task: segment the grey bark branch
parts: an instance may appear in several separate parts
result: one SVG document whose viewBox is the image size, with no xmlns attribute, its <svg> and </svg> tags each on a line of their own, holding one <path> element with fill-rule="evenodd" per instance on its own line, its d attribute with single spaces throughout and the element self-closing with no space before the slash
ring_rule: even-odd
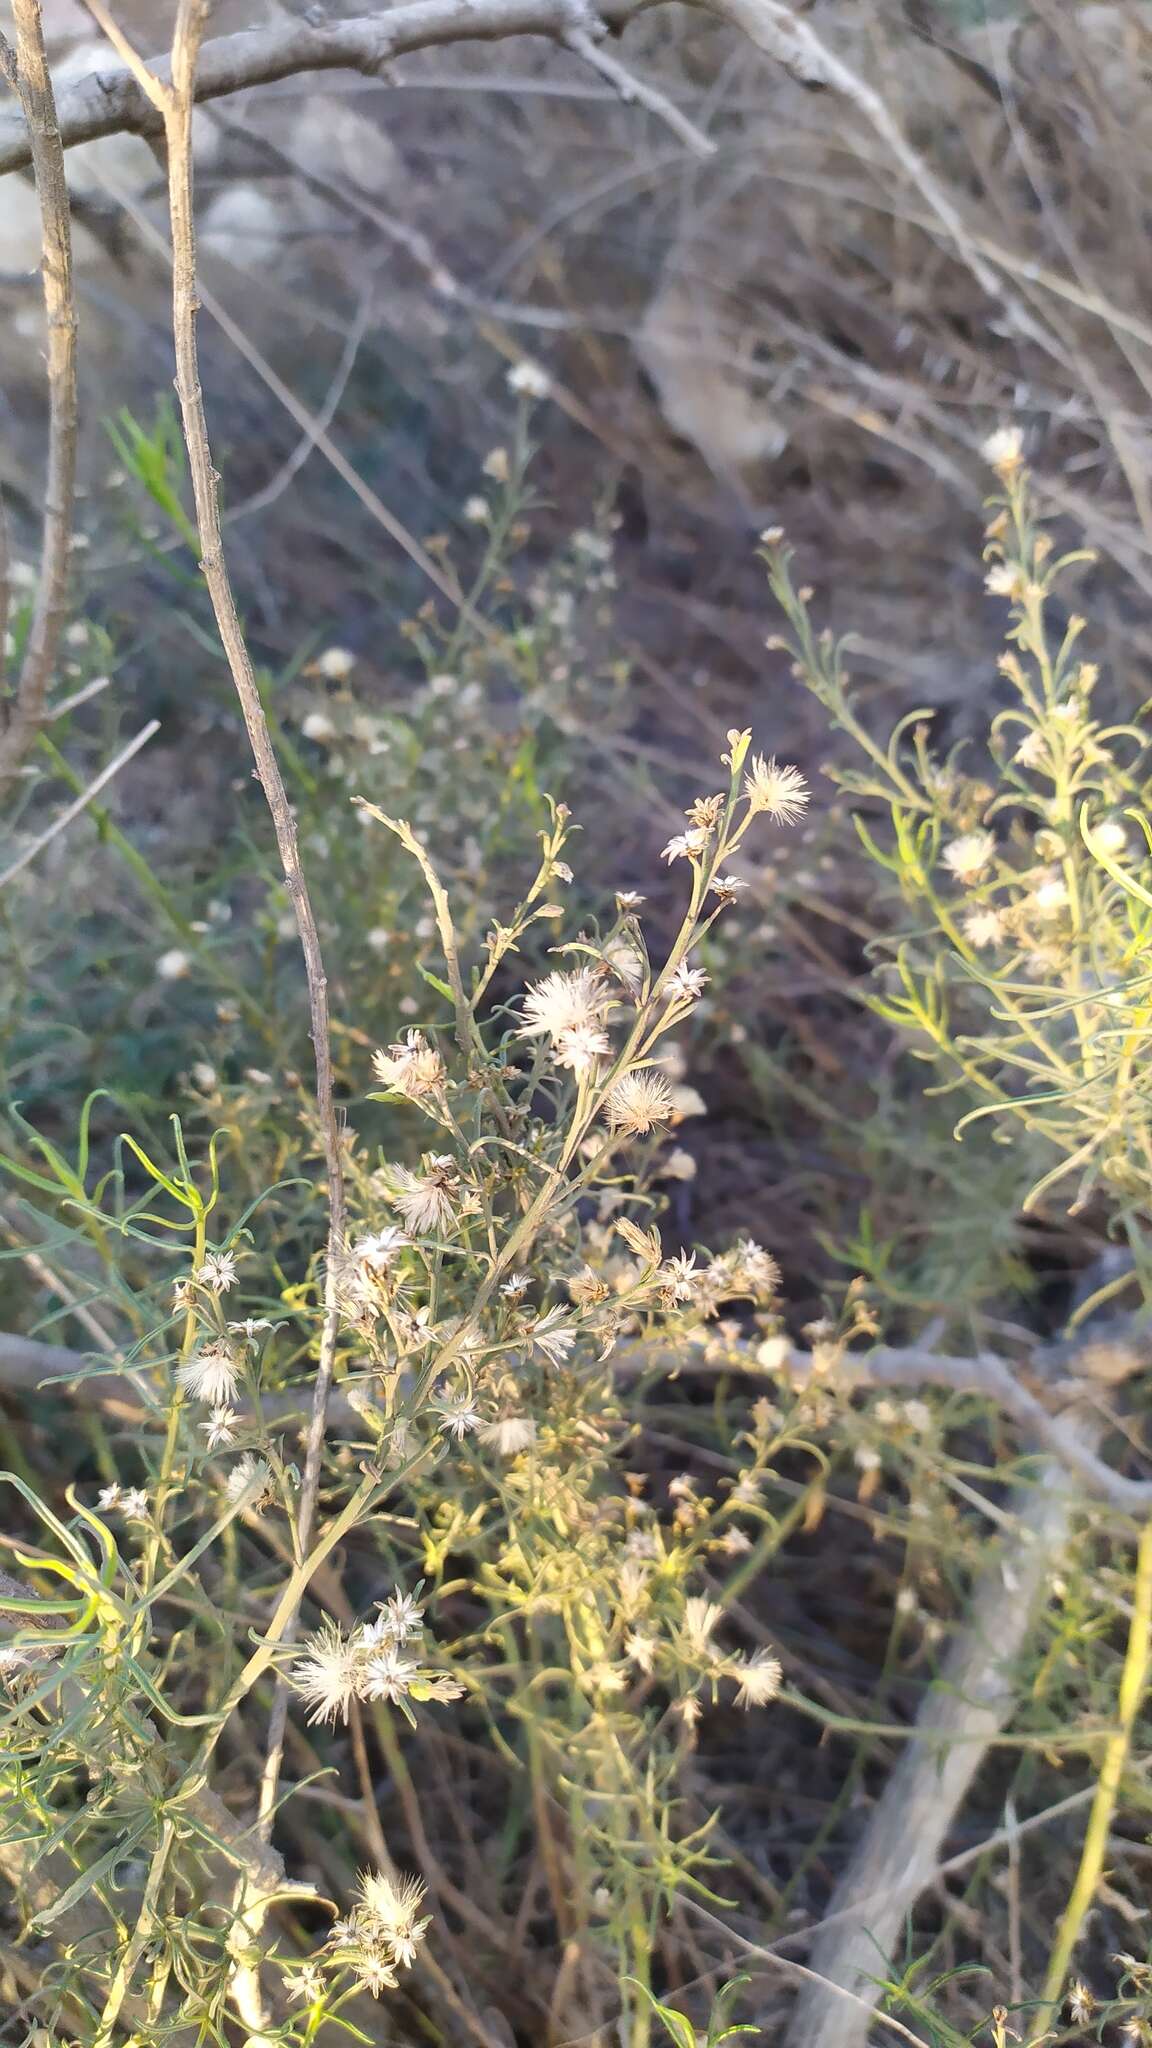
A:
<svg viewBox="0 0 1152 2048">
<path fill-rule="evenodd" d="M 197 103 L 308 72 L 343 70 L 380 78 L 392 61 L 415 50 L 467 40 L 492 41 L 519 34 L 562 38 L 574 15 L 566 0 L 413 0 L 390 11 L 339 22 L 282 24 L 217 38 L 202 45 L 194 89 Z M 83 80 L 61 95 L 57 114 L 64 148 L 122 131 L 160 137 L 164 127 L 162 114 L 126 67 L 112 66 Z M 0 119 L 0 173 L 22 169 L 32 161 L 28 133 L 19 114 Z M 609 29 L 619 29 L 652 0 L 608 0 L 596 11 Z M 150 67 L 163 86 L 171 85 L 170 63 L 159 59 Z"/>
<path fill-rule="evenodd" d="M 1089 1493 L 1127 1512 L 1142 1514 L 1152 1509 L 1152 1482 L 1130 1479 L 1113 1471 L 1095 1452 L 1072 1412 L 1053 1413 L 1022 1383 L 1017 1369 L 991 1354 L 960 1357 L 878 1347 L 858 1358 L 850 1354 L 844 1361 L 842 1378 L 871 1388 L 908 1385 L 913 1381 L 982 1397 L 994 1404 L 1078 1477 Z"/>
<path fill-rule="evenodd" d="M 871 2033 L 871 2012 L 844 2000 L 846 1990 L 870 2009 L 877 2001 L 908 1914 L 937 1875 L 941 1847 L 993 1740 L 1014 1712 L 1018 1696 L 1016 1666 L 1069 1531 L 1080 1495 L 1069 1474 L 1053 1464 L 1016 1504 L 1019 1528 L 1005 1539 L 977 1587 L 971 1611 L 919 1716 L 916 1734 L 890 1776 L 864 1836 L 829 1904 L 828 1926 L 818 1934 L 808 1958 L 812 1972 L 795 2006 L 784 2048 L 862 2048 Z"/>
<path fill-rule="evenodd" d="M 844 1354 L 830 1382 L 841 1391 L 934 1386 L 989 1401 L 1076 1476 L 1089 1494 L 1129 1514 L 1142 1515 L 1152 1510 L 1152 1480 L 1131 1479 L 1114 1471 L 1087 1443 L 1066 1396 L 1063 1410 L 1056 1414 L 1023 1383 L 1019 1368 L 989 1353 L 955 1357 L 925 1349 L 878 1346 L 866 1352 Z M 669 1372 L 740 1371 L 767 1378 L 776 1377 L 758 1364 L 752 1348 L 725 1355 L 713 1366 L 688 1352 L 652 1352 L 636 1347 L 621 1355 L 621 1370 L 633 1375 L 656 1368 Z M 795 1385 L 813 1375 L 811 1355 L 794 1349 L 784 1369 Z M 1069 1397 L 1081 1387 L 1085 1395 L 1100 1391 L 1088 1380 L 1077 1382 L 1071 1355 L 1066 1386 Z"/>
<path fill-rule="evenodd" d="M 158 1428 L 163 1427 L 164 1411 L 159 1397 L 150 1401 L 146 1387 L 147 1372 L 108 1371 L 74 1350 L 32 1338 L 0 1334 L 0 1393 L 28 1397 L 41 1388 L 61 1389 L 80 1403 L 96 1408 L 113 1421 L 136 1429 L 152 1415 Z M 261 1414 L 272 1426 L 301 1424 L 308 1415 L 312 1398 L 311 1389 L 303 1388 L 298 1392 L 268 1392 L 261 1397 Z M 347 1397 L 337 1392 L 332 1398 L 327 1415 L 328 1430 L 366 1435 L 365 1425 Z"/>
<path fill-rule="evenodd" d="M 964 1358 L 918 1350 L 879 1346 L 869 1352 L 845 1356 L 837 1371 L 836 1386 L 850 1390 L 935 1386 L 982 1399 L 999 1408 L 1073 1473 L 1089 1495 L 1137 1517 L 1152 1510 L 1152 1483 L 1119 1475 L 1094 1451 L 1071 1407 L 1055 1415 L 1023 1385 L 1012 1365 L 987 1354 Z M 17 1335 L 0 1335 L 0 1391 L 28 1395 L 46 1382 L 72 1383 L 66 1390 L 124 1423 L 138 1423 L 150 1410 L 140 1379 L 124 1373 L 94 1372 L 82 1353 Z M 646 1372 L 742 1371 L 775 1384 L 775 1376 L 757 1363 L 751 1350 L 724 1357 L 714 1368 L 691 1350 L 673 1352 L 637 1346 L 620 1349 L 617 1371 L 631 1379 Z M 363 1416 L 347 1395 L 334 1388 L 326 1419 L 328 1431 L 364 1434 Z M 264 1418 L 275 1424 L 291 1422 L 305 1414 L 307 1396 L 290 1392 L 263 1396 Z M 794 1350 L 788 1369 L 793 1380 L 803 1380 L 812 1370 L 810 1355 Z"/>
</svg>

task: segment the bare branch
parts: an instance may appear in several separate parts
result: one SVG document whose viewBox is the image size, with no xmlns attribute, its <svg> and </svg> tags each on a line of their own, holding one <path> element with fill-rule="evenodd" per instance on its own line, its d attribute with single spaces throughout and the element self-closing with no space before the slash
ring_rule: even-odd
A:
<svg viewBox="0 0 1152 2048">
<path fill-rule="evenodd" d="M 640 106 L 657 118 L 696 154 L 706 158 L 715 154 L 716 144 L 662 92 L 644 82 L 601 46 L 593 28 L 575 27 L 568 30 L 563 39 L 567 47 L 612 84 L 623 101 Z"/>
<path fill-rule="evenodd" d="M 137 1431 L 150 1415 L 162 1428 L 165 1413 L 159 1399 L 150 1402 L 145 1386 L 146 1368 L 133 1372 L 108 1370 L 104 1364 L 96 1366 L 84 1353 L 38 1339 L 10 1334 L 0 1334 L 0 1394 L 28 1397 L 41 1390 L 66 1393 L 82 1406 L 90 1406 L 114 1421 Z M 271 1427 L 303 1425 L 310 1407 L 309 1391 L 305 1387 L 298 1392 L 269 1390 L 261 1398 L 260 1418 Z M 345 1394 L 337 1393 L 330 1398 L 326 1415 L 327 1427 L 350 1438 L 366 1432 L 364 1421 Z M 255 1409 L 237 1403 L 242 1420 L 256 1420 Z M 71 1311 L 80 1318 L 80 1308 L 73 1306 Z"/>
<path fill-rule="evenodd" d="M 916 1739 L 904 1749 L 830 1903 L 827 1927 L 818 1933 L 810 1955 L 812 1971 L 791 2016 L 786 2048 L 861 2048 L 870 2035 L 873 2008 L 910 1911 L 935 1876 L 942 1844 L 992 1742 L 1012 1714 L 1018 1697 L 1015 1667 L 1047 1588 L 1047 1580 L 1068 1538 L 1079 1491 L 1053 1463 L 1038 1484 L 1016 1499 L 1017 1526 L 1004 1539 L 977 1586 L 970 1614 L 956 1637 L 937 1682 L 929 1689 L 916 1725 Z M 849 1991 L 863 2004 L 847 2004 L 842 1992 Z"/>
<path fill-rule="evenodd" d="M 111 684 L 111 677 L 107 675 L 100 675 L 91 679 L 66 698 L 56 700 L 49 709 L 48 723 L 54 723 L 104 691 Z"/>
<path fill-rule="evenodd" d="M 1000 281 L 980 249 L 954 194 L 944 185 L 908 139 L 883 97 L 857 72 L 824 42 L 815 28 L 783 0 L 719 0 L 715 9 L 744 31 L 750 40 L 803 81 L 831 88 L 858 109 L 918 191 L 981 287 L 991 295 L 999 295 Z"/>
<path fill-rule="evenodd" d="M 123 64 L 128 68 L 140 89 L 163 121 L 166 98 L 165 89 L 136 51 L 129 39 L 105 7 L 102 0 L 81 0 L 81 4 L 112 45 Z"/>
<path fill-rule="evenodd" d="M 375 313 L 374 290 L 370 285 L 362 294 L 356 315 L 347 333 L 341 357 L 324 398 L 295 447 L 268 483 L 225 513 L 223 521 L 226 525 L 266 508 L 280 497 L 316 448 L 319 436 L 326 435 L 340 407 L 363 340 Z"/>
<path fill-rule="evenodd" d="M 39 0 L 12 0 L 16 39 L 15 73 L 7 44 L 3 70 L 19 96 L 25 129 L 27 157 L 33 166 L 41 218 L 42 274 L 46 322 L 47 379 L 50 409 L 46 487 L 39 576 L 27 641 L 7 725 L 0 740 L 0 790 L 15 776 L 47 716 L 47 700 L 66 614 L 74 512 L 77 438 L 76 313 L 73 286 L 69 199 L 51 78 L 44 42 Z"/>
<path fill-rule="evenodd" d="M 176 383 L 202 553 L 201 565 L 274 827 L 281 863 L 294 911 L 305 963 L 316 1071 L 316 1099 L 327 1174 L 328 1230 L 323 1319 L 295 1531 L 297 1555 L 306 1556 L 311 1543 L 321 1476 L 325 1429 L 339 1326 L 338 1273 L 345 1237 L 345 1192 L 341 1135 L 335 1106 L 327 980 L 314 912 L 299 855 L 296 823 L 269 731 L 225 562 L 218 489 L 199 374 L 196 328 L 198 308 L 194 217 L 192 132 L 197 66 L 211 0 L 181 0 L 172 43 L 169 84 L 162 92 L 173 266 L 173 330 L 176 358 Z M 275 1887 L 249 1875 L 238 1890 L 232 2001 L 258 2038 L 266 2022 L 255 1941 Z M 274 1694 L 257 1821 L 261 1841 L 271 1833 L 282 1761 L 288 1698 L 287 1682 L 281 1677 Z M 287 1643 L 295 1635 L 304 1586 L 281 1618 L 280 1640 Z"/>
<path fill-rule="evenodd" d="M 873 2021 L 915 2048 L 931 2048 L 922 2035 L 915 2033 L 892 2013 L 875 2013 L 874 2003 L 855 1992 L 819 1979 L 810 1968 L 784 1956 L 778 1949 L 753 1942 L 721 1920 L 691 1895 L 686 1895 L 683 1903 L 692 1914 L 724 1937 L 726 1944 L 735 1945 L 741 1955 L 764 1962 L 797 1979 L 803 1984 L 822 1984 L 833 2002 L 854 2007 L 870 2025 Z"/>
<path fill-rule="evenodd" d="M 936 1889 L 944 1880 L 986 1857 L 999 1847 L 1009 1845 L 1078 1810 L 1093 1799 L 1096 1787 L 1091 1784 L 1032 1815 L 996 1830 L 938 1864 L 929 1874 L 922 1888 L 922 1893 Z M 900 1880 L 895 1878 L 888 1891 L 879 1891 L 873 1896 L 824 1915 L 813 1925 L 796 1927 L 766 1945 L 776 1954 L 798 1947 L 806 1947 L 817 1935 L 885 1902 L 891 1893 L 904 1892 Z"/>
<path fill-rule="evenodd" d="M 1152 1480 L 1133 1480 L 1115 1472 L 1086 1442 L 1068 1398 L 1055 1414 L 1020 1381 L 1019 1369 L 988 1353 L 959 1357 L 920 1349 L 877 1346 L 868 1352 L 847 1352 L 836 1367 L 833 1385 L 841 1391 L 932 1385 L 985 1400 L 1016 1422 L 1024 1432 L 1075 1474 L 1089 1494 L 1138 1517 L 1152 1511 Z M 753 1348 L 727 1350 L 715 1367 L 685 1351 L 654 1352 L 637 1345 L 622 1359 L 620 1369 L 634 1375 L 655 1369 L 676 1373 L 692 1371 L 745 1371 L 755 1376 L 778 1378 L 757 1362 Z M 814 1374 L 812 1356 L 794 1349 L 781 1370 L 793 1384 L 802 1384 Z M 1076 1382 L 1071 1358 L 1065 1364 L 1069 1396 L 1080 1383 L 1086 1396 L 1093 1391 L 1090 1381 Z"/>
<path fill-rule="evenodd" d="M 573 15 L 569 0 L 413 0 L 388 12 L 323 23 L 292 22 L 214 39 L 202 49 L 192 90 L 198 103 L 306 72 L 342 70 L 380 78 L 394 59 L 419 49 L 469 40 L 491 41 L 519 34 L 561 38 Z M 82 80 L 60 98 L 60 132 L 64 147 L 120 132 L 159 136 L 165 128 L 162 113 L 128 68 L 116 66 Z M 25 167 L 33 160 L 23 121 L 9 117 L 0 123 L 0 173 Z M 609 0 L 598 10 L 608 29 L 619 30 L 654 0 Z M 151 70 L 159 85 L 171 84 L 171 66 L 158 60 Z"/>
<path fill-rule="evenodd" d="M 1052 1413 L 1021 1381 L 1016 1370 L 990 1353 L 964 1358 L 879 1347 L 857 1359 L 851 1354 L 843 1363 L 849 1384 L 873 1386 L 935 1385 L 983 1398 L 998 1407 L 1080 1479 L 1089 1493 L 1129 1513 L 1146 1514 L 1152 1506 L 1152 1481 L 1132 1480 L 1118 1474 L 1096 1455 L 1072 1412 Z"/>
<path fill-rule="evenodd" d="M 453 574 L 434 559 L 401 520 L 370 487 L 327 432 L 322 419 L 310 410 L 288 387 L 238 321 L 234 320 L 218 297 L 197 280 L 198 306 L 206 310 L 308 439 L 309 446 L 320 453 L 368 511 L 440 592 L 485 636 L 494 638 L 494 629 L 472 605 Z M 96 176 L 129 217 L 144 242 L 169 264 L 174 260 L 167 240 L 154 225 L 145 209 L 114 181 L 98 170 Z"/>
<path fill-rule="evenodd" d="M 40 835 L 31 842 L 0 876 L 0 890 L 33 861 L 46 846 L 70 825 L 155 734 L 159 729 L 159 721 L 153 719 L 118 753 L 70 805 L 65 808 Z"/>
<path fill-rule="evenodd" d="M 837 1368 L 836 1386 L 842 1390 L 936 1386 L 985 1400 L 1015 1421 L 1078 1478 L 1089 1495 L 1138 1518 L 1152 1511 L 1152 1480 L 1136 1480 L 1117 1473 L 1090 1448 L 1070 1403 L 1055 1415 L 1020 1382 L 1017 1369 L 988 1353 L 965 1359 L 918 1349 L 879 1347 L 867 1353 L 848 1353 Z M 138 1419 L 148 1407 L 137 1383 L 124 1376 L 93 1376 L 83 1354 L 14 1335 L 0 1335 L 0 1391 L 30 1392 L 43 1382 L 87 1374 L 70 1391 L 124 1420 Z M 671 1350 L 638 1345 L 621 1350 L 615 1363 L 620 1376 L 634 1378 L 646 1373 L 740 1372 L 776 1383 L 779 1376 L 759 1364 L 751 1348 L 727 1352 L 713 1367 L 694 1349 Z M 361 1417 L 345 1396 L 335 1394 L 326 1425 L 337 1430 L 363 1428 Z M 263 1402 L 267 1418 L 281 1420 L 302 1413 L 298 1397 L 268 1395 Z M 811 1355 L 794 1350 L 785 1369 L 795 1384 L 812 1375 Z M 1090 1382 L 1083 1382 L 1086 1395 L 1093 1391 Z"/>
</svg>

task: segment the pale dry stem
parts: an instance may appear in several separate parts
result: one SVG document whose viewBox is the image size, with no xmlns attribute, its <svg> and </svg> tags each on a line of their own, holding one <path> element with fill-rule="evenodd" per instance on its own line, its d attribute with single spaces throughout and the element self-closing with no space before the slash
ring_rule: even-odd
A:
<svg viewBox="0 0 1152 2048">
<path fill-rule="evenodd" d="M 14 696 L 0 740 L 0 792 L 19 772 L 48 715 L 48 701 L 68 606 L 75 498 L 78 415 L 77 376 L 77 320 L 73 280 L 69 198 L 52 82 L 46 54 L 39 0 L 11 0 L 16 39 L 15 55 L 0 36 L 2 68 L 22 107 L 41 218 L 42 277 L 46 324 L 46 368 L 49 402 L 48 454 L 39 572 L 31 620 Z"/>
</svg>

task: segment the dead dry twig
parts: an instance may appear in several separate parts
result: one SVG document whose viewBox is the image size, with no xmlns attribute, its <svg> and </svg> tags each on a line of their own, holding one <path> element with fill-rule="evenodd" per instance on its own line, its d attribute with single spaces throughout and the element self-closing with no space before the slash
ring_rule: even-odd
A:
<svg viewBox="0 0 1152 2048">
<path fill-rule="evenodd" d="M 30 624 L 13 700 L 0 741 L 0 792 L 18 773 L 48 715 L 48 694 L 55 669 L 67 608 L 74 519 L 78 417 L 77 370 L 77 320 L 73 278 L 69 197 L 52 81 L 47 58 L 39 0 L 12 0 L 16 51 L 0 35 L 0 67 L 20 103 L 41 218 L 42 278 L 46 325 L 46 371 L 49 401 L 48 452 L 39 572 Z"/>
<path fill-rule="evenodd" d="M 862 2048 L 869 2036 L 885 1978 L 908 1915 L 937 1872 L 942 1845 L 993 1739 L 1007 1723 L 1017 1703 L 1015 1669 L 1056 1561 L 1068 1538 L 1080 1493 L 1070 1475 L 1053 1462 L 1016 1502 L 1016 1530 L 1005 1537 L 977 1587 L 970 1612 L 921 1711 L 916 1732 L 890 1776 L 865 1833 L 829 1903 L 828 1926 L 818 1934 L 808 1958 L 814 1975 L 804 1986 L 791 2019 L 785 2048 Z"/>
</svg>

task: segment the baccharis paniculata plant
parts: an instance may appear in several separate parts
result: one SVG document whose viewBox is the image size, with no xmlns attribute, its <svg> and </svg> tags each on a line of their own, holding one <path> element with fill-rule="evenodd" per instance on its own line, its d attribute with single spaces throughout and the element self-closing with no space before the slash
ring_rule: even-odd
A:
<svg viewBox="0 0 1152 2048">
<path fill-rule="evenodd" d="M 992 1117 L 1004 1142 L 1023 1137 L 1022 1191 L 1032 1205 L 1057 1185 L 1065 1201 L 1082 1202 L 1098 1187 L 1125 1224 L 1139 1265 L 1152 1183 L 1152 1076 L 1147 1057 L 1152 1007 L 1152 838 L 1147 728 L 1097 711 L 1098 668 L 1082 651 L 1085 617 L 1060 611 L 1061 587 L 1093 557 L 1083 548 L 1059 554 L 1038 516 L 1020 433 L 1008 427 L 992 435 L 985 452 L 997 478 L 985 537 L 986 589 L 993 602 L 1007 606 L 1007 644 L 998 664 L 1008 699 L 990 720 L 986 752 L 957 747 L 943 760 L 933 750 L 929 713 L 909 712 L 883 746 L 868 730 L 853 699 L 842 644 L 812 628 L 809 592 L 797 589 L 780 531 L 764 535 L 771 585 L 790 623 L 795 672 L 860 749 L 865 765 L 835 777 L 858 802 L 857 829 L 871 857 L 892 876 L 906 910 L 874 1003 L 973 1103 L 957 1129 L 980 1117 Z M 887 811 L 892 831 L 882 844 L 872 823 L 878 808 Z"/>
<path fill-rule="evenodd" d="M 183 1245 L 170 1312 L 139 1333 L 126 1361 L 154 1417 L 139 1442 L 144 1482 L 70 1489 L 60 1512 L 15 1481 L 46 1531 L 39 1563 L 63 1587 L 57 1601 L 4 1596 L 7 1822 L 43 1872 L 66 1860 L 44 1926 L 78 1915 L 37 2001 L 54 2039 L 105 2044 L 124 2020 L 148 2048 L 192 2020 L 220 2039 L 231 2009 L 257 2038 L 304 2044 L 336 2013 L 352 2024 L 418 1960 L 429 1922 L 422 1881 L 390 1866 L 349 1871 L 328 1938 L 306 1943 L 295 1920 L 253 1949 L 251 1915 L 230 1899 L 300 1894 L 301 1880 L 252 1838 L 235 1778 L 226 1805 L 215 1789 L 223 1754 L 258 1756 L 269 1680 L 288 1683 L 294 1756 L 343 1755 L 345 1724 L 372 1725 L 387 1757 L 417 1715 L 449 1709 L 491 1729 L 532 1783 L 532 1811 L 565 1811 L 568 1865 L 557 1921 L 579 1926 L 619 1974 L 636 2041 L 646 2037 L 651 1958 L 662 1910 L 712 1857 L 709 1826 L 683 1822 L 678 1780 L 700 1719 L 718 1700 L 755 1710 L 776 1697 L 782 1670 L 769 1645 L 738 1650 L 724 1600 L 777 1541 L 760 1491 L 795 1424 L 761 1400 L 718 1499 L 683 1475 L 661 1510 L 629 1460 L 628 1388 L 678 1347 L 735 1345 L 749 1314 L 774 1328 L 775 1261 L 748 1238 L 713 1258 L 662 1239 L 659 1182 L 677 1172 L 676 1127 L 701 1105 L 681 1079 L 673 1037 L 706 988 L 699 944 L 740 892 L 739 845 L 759 814 L 787 824 L 807 800 L 797 771 L 751 755 L 748 733 L 731 733 L 725 788 L 697 799 L 664 856 L 688 884 L 680 929 L 661 959 L 650 958 L 638 893 L 622 888 L 607 929 L 588 922 L 552 947 L 554 963 L 518 992 L 512 964 L 530 927 L 562 928 L 569 815 L 555 804 L 529 891 L 469 961 L 433 860 L 408 823 L 371 811 L 420 865 L 440 937 L 446 1022 L 411 1027 L 371 1056 L 368 1095 L 402 1110 L 419 1134 L 407 1158 L 382 1157 L 349 1131 L 345 1150 L 353 1219 L 333 1276 L 341 1324 L 319 1516 L 307 1555 L 294 1548 L 300 1384 L 321 1313 L 315 1296 L 260 1247 L 256 1216 L 214 1242 L 208 1229 L 223 1199 L 214 1150 L 198 1171 L 177 1138 L 172 1167 L 130 1144 L 147 1191 L 130 1201 L 76 1172 L 73 1199 L 107 1241 L 118 1229 L 150 1246 Z M 284 1622 L 301 1587 L 315 1603 L 294 1643 Z M 245 1285 L 263 1257 L 281 1290 Z"/>
</svg>

